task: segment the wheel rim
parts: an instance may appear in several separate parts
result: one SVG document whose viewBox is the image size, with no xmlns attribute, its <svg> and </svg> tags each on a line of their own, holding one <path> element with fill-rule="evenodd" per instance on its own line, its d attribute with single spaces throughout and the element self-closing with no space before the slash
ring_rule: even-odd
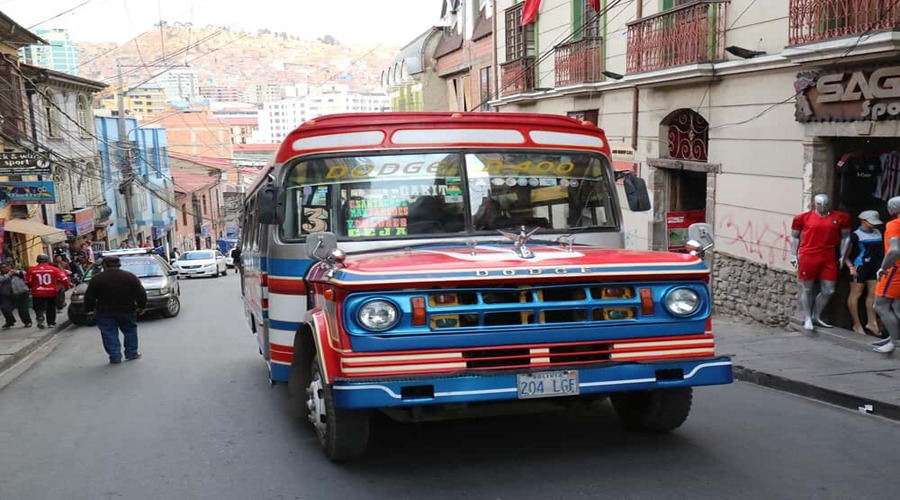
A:
<svg viewBox="0 0 900 500">
<path fill-rule="evenodd" d="M 175 299 L 174 297 L 169 300 L 167 307 L 168 312 L 173 315 L 178 313 L 180 308 L 180 306 L 179 302 L 176 297 Z"/>
<path fill-rule="evenodd" d="M 320 374 L 317 371 L 307 390 L 308 394 L 307 405 L 309 412 L 308 417 L 310 421 L 316 429 L 320 437 L 324 436 L 326 432 L 327 420 L 327 413 L 324 398 L 324 388 Z"/>
</svg>

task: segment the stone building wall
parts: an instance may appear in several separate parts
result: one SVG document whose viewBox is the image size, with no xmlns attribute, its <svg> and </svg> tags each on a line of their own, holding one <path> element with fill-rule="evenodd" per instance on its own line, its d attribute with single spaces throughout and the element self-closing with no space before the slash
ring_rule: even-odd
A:
<svg viewBox="0 0 900 500">
<path fill-rule="evenodd" d="M 713 269 L 713 290 L 714 308 L 717 313 L 748 318 L 760 323 L 772 326 L 786 326 L 798 308 L 797 302 L 800 288 L 795 274 L 725 254 L 716 252 Z"/>
</svg>

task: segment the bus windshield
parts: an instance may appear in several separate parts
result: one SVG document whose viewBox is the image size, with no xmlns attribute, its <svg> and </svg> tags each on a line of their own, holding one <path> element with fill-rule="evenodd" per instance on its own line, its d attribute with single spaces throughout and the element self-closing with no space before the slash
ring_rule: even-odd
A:
<svg viewBox="0 0 900 500">
<path fill-rule="evenodd" d="M 285 240 L 298 240 L 311 233 L 330 231 L 342 239 L 383 239 L 464 234 L 539 227 L 548 232 L 565 232 L 574 228 L 592 227 L 602 230 L 618 230 L 618 225 L 607 161 L 601 156 L 588 153 L 490 150 L 485 151 L 330 157 L 300 161 L 289 168 L 285 183 L 286 197 L 282 233 Z"/>
</svg>

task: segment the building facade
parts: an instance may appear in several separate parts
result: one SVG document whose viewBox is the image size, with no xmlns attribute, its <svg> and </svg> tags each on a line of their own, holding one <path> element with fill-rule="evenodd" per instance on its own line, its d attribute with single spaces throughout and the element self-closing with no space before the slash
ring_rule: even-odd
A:
<svg viewBox="0 0 900 500">
<path fill-rule="evenodd" d="M 445 110 L 447 100 L 444 81 L 437 74 L 433 56 L 443 33 L 441 29 L 429 28 L 418 37 L 402 48 L 392 65 L 382 72 L 381 84 L 389 99 L 392 111 L 436 111 Z M 423 91 L 427 88 L 428 92 Z"/>
<path fill-rule="evenodd" d="M 21 68 L 26 79 L 26 92 L 29 108 L 37 111 L 33 114 L 35 131 L 33 136 L 39 147 L 50 159 L 52 175 L 40 180 L 52 180 L 54 184 L 55 202 L 42 208 L 46 223 L 65 230 L 70 250 L 79 251 L 105 241 L 106 228 L 110 223 L 111 209 L 103 196 L 102 173 L 97 150 L 91 104 L 93 95 L 107 87 L 104 83 L 89 80 L 54 70 L 22 64 Z M 78 224 L 71 224 L 78 218 Z"/>
<path fill-rule="evenodd" d="M 103 197 L 110 203 L 112 224 L 108 230 L 109 248 L 150 245 L 161 246 L 172 242 L 175 219 L 173 185 L 168 157 L 168 143 L 166 129 L 159 127 L 140 128 L 134 118 L 125 118 L 125 142 L 129 145 L 124 149 L 120 146 L 119 123 L 117 117 L 94 117 L 100 160 L 103 173 Z M 127 212 L 129 202 L 133 210 L 135 230 L 133 235 L 129 230 Z M 132 200 L 127 200 L 125 185 L 131 179 Z M 133 175 L 127 175 L 129 164 Z"/>
<path fill-rule="evenodd" d="M 64 29 L 37 29 L 33 33 L 50 43 L 29 45 L 19 49 L 19 60 L 27 64 L 50 69 L 71 75 L 78 76 L 80 63 L 79 51 L 70 38 L 68 31 Z"/>
<path fill-rule="evenodd" d="M 447 100 L 446 109 L 452 111 L 491 111 L 490 101 L 494 98 L 494 80 L 493 23 L 494 19 L 492 5 L 488 2 L 477 0 L 445 0 L 443 14 L 441 36 L 433 54 L 436 61 L 437 75 L 444 81 L 447 91 Z"/>
<path fill-rule="evenodd" d="M 600 12 L 594 11 L 589 0 L 543 0 L 534 22 L 522 24 L 523 2 L 495 1 L 498 92 L 491 105 L 500 110 L 564 114 L 593 122 L 605 129 L 611 141 L 632 149 L 638 173 L 648 180 L 654 207 L 650 215 L 626 213 L 627 242 L 631 247 L 664 250 L 683 245 L 681 227 L 687 219 L 713 223 L 716 239 L 714 291 L 717 310 L 749 317 L 767 324 L 786 324 L 796 313 L 797 277 L 789 262 L 792 217 L 811 208 L 811 199 L 817 192 L 831 195 L 837 207 L 855 216 L 866 207 L 884 212 L 886 198 L 897 193 L 887 189 L 894 166 L 881 160 L 900 149 L 896 74 L 900 40 L 894 31 L 900 24 L 900 9 L 870 0 L 788 0 L 754 5 L 754 0 L 709 0 L 645 2 L 600 1 Z M 847 326 L 846 298 L 848 277 L 844 271 L 831 306 L 836 324 Z M 844 167 L 860 156 L 878 164 L 875 178 Z"/>
<path fill-rule="evenodd" d="M 200 91 L 199 79 L 196 71 L 190 68 L 179 68 L 175 67 L 167 70 L 163 73 L 150 81 L 152 86 L 162 88 L 166 95 L 166 101 L 190 101 L 200 97 L 199 89 Z"/>
</svg>

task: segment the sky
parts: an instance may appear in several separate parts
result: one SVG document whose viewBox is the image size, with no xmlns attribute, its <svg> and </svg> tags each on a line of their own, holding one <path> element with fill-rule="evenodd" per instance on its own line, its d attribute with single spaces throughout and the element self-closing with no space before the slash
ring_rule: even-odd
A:
<svg viewBox="0 0 900 500">
<path fill-rule="evenodd" d="M 266 28 L 274 32 L 285 32 L 312 39 L 328 34 L 345 44 L 366 44 L 405 45 L 440 20 L 442 0 L 0 0 L 0 10 L 19 24 L 31 30 L 46 28 L 66 28 L 74 41 L 123 43 L 152 28 L 159 20 L 189 22 L 198 26 L 217 25 L 254 32 Z"/>
</svg>

